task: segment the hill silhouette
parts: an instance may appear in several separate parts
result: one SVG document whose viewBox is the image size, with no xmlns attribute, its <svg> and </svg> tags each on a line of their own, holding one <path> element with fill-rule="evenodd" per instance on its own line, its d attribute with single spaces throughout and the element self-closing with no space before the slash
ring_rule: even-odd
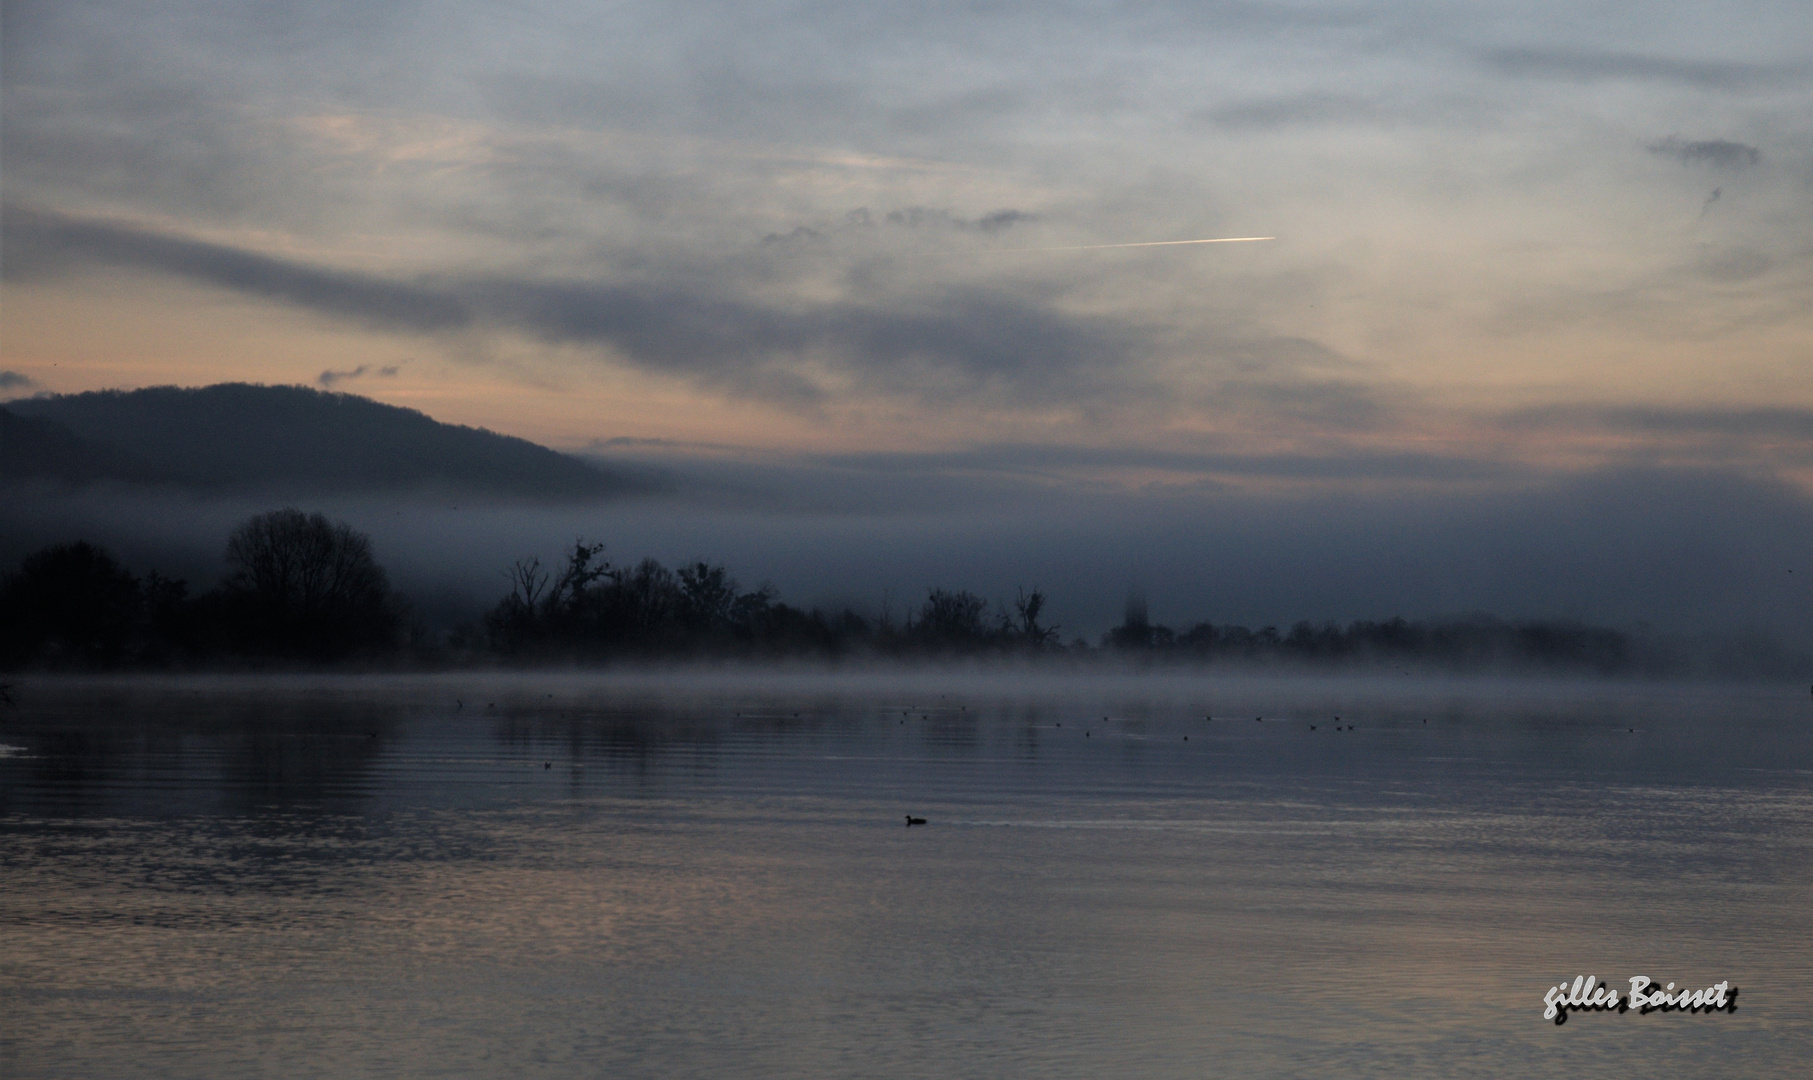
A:
<svg viewBox="0 0 1813 1080">
<path fill-rule="evenodd" d="M 19 415 L 4 407 L 0 407 L 0 479 L 39 478 L 75 483 L 106 479 L 152 482 L 171 479 L 132 454 L 79 437 L 65 425 L 43 417 Z"/>
<path fill-rule="evenodd" d="M 0 413 L 0 474 L 9 479 L 42 478 L 74 483 L 111 480 L 216 489 L 284 488 L 324 492 L 363 492 L 447 489 L 541 501 L 579 501 L 641 491 L 648 487 L 534 443 L 481 429 L 440 423 L 420 412 L 353 395 L 298 387 L 232 383 L 199 388 L 165 387 L 38 397 L 11 402 Z"/>
</svg>

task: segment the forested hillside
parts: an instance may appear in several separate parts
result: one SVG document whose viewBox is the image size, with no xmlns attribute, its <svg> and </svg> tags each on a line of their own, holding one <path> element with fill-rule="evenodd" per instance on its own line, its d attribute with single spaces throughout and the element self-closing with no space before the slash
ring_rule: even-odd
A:
<svg viewBox="0 0 1813 1080">
<path fill-rule="evenodd" d="M 222 489 L 276 486 L 317 491 L 400 491 L 434 487 L 537 500 L 588 500 L 638 490 L 641 485 L 535 443 L 480 429 L 440 423 L 419 412 L 352 395 L 300 387 L 223 384 L 200 388 L 163 387 L 31 398 L 7 404 L 0 429 L 5 439 L 0 476 L 13 479 L 38 477 L 70 482 L 108 479 Z"/>
</svg>

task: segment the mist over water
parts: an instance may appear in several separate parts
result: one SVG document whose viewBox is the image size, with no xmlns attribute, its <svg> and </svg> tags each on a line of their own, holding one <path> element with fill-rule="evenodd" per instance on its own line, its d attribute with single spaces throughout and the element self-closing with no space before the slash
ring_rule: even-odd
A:
<svg viewBox="0 0 1813 1080">
<path fill-rule="evenodd" d="M 134 566 L 212 584 L 226 534 L 248 516 L 285 504 L 323 511 L 373 536 L 375 554 L 427 623 L 441 629 L 476 618 L 509 590 L 503 571 L 518 557 L 559 560 L 577 536 L 607 544 L 606 556 L 622 565 L 651 555 L 671 565 L 698 559 L 725 564 L 748 588 L 770 581 L 788 603 L 904 613 L 932 587 L 965 588 L 993 601 L 1012 598 L 1016 587 L 1043 587 L 1064 633 L 1091 639 L 1120 620 L 1129 590 L 1146 592 L 1154 621 L 1180 627 L 1202 620 L 1258 626 L 1329 620 L 1445 617 L 1483 611 L 1506 618 L 1566 619 L 1675 634 L 1761 640 L 1813 653 L 1813 564 L 1806 559 L 1813 505 L 1800 490 L 1757 476 L 1676 470 L 1599 473 L 1481 491 L 1248 493 L 1166 489 L 1108 490 L 909 462 L 733 464 L 675 459 L 661 466 L 677 493 L 571 506 L 513 503 L 449 492 L 405 498 L 276 492 L 228 499 L 124 487 L 35 493 L 6 507 L 7 541 L 0 555 L 15 560 L 36 546 L 83 537 L 104 544 Z"/>
<path fill-rule="evenodd" d="M 898 1076 L 1505 1075 L 1599 1066 L 1656 1075 L 1798 1076 L 1813 1043 L 1813 952 L 1805 932 L 1813 819 L 1813 708 L 1803 687 L 1485 680 L 1026 676 L 928 671 L 389 677 L 31 679 L 0 714 L 0 915 L 8 925 L 0 1061 L 19 1075 L 324 1075 Z M 1735 1014 L 1576 1014 L 1562 1027 L 1541 1019 L 1543 991 L 1573 974 L 1739 986 Z"/>
</svg>

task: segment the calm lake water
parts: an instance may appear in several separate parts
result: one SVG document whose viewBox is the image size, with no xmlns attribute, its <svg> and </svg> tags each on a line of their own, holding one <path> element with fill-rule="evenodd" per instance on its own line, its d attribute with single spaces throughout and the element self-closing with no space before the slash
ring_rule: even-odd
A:
<svg viewBox="0 0 1813 1080">
<path fill-rule="evenodd" d="M 509 677 L 77 681 L 26 678 L 0 719 L 0 1068 L 8 1076 L 1008 1077 L 1415 1076 L 1803 1076 L 1813 1053 L 1813 704 L 1806 687 L 1480 681 L 854 674 Z M 1740 987 L 1735 1013 L 1576 1013 L 1561 1027 L 1540 1017 L 1547 987 L 1578 974 Z"/>
</svg>

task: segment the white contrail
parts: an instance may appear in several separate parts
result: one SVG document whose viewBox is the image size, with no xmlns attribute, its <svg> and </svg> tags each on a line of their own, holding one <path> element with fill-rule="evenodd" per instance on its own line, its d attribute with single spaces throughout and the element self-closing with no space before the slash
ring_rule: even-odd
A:
<svg viewBox="0 0 1813 1080">
<path fill-rule="evenodd" d="M 1260 237 L 1240 237 L 1102 244 L 1010 249 L 984 249 L 997 252 L 1042 252 L 1096 250 L 1104 249 L 1225 243 L 1253 242 L 1275 240 L 1275 236 L 1262 236 Z"/>
</svg>

